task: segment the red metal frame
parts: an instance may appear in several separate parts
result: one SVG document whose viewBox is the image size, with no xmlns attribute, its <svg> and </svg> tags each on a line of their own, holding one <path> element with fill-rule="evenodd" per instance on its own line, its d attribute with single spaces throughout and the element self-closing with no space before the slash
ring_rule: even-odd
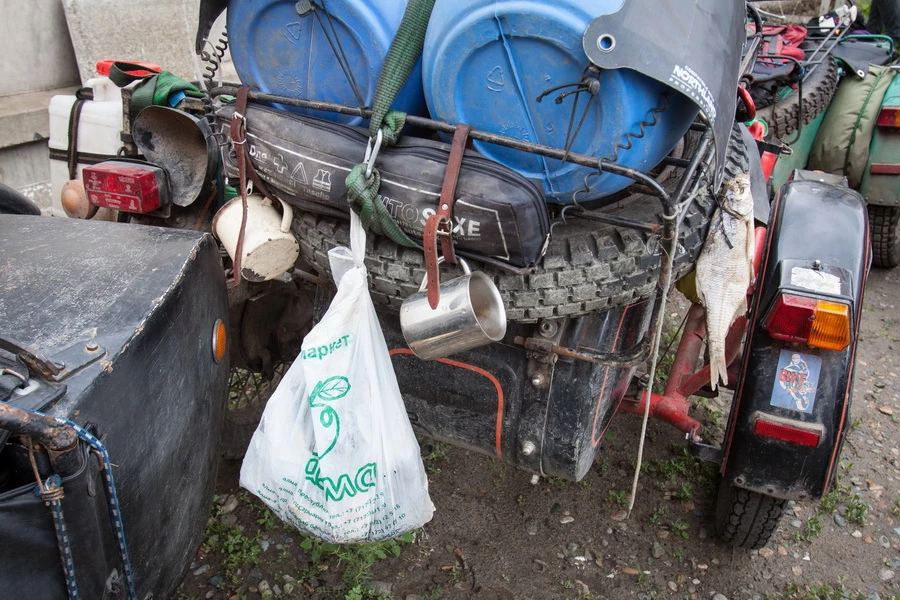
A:
<svg viewBox="0 0 900 600">
<path fill-rule="evenodd" d="M 703 360 L 704 341 L 707 333 L 706 328 L 705 309 L 699 304 L 692 304 L 687 315 L 684 328 L 663 394 L 649 393 L 650 416 L 670 424 L 697 441 L 701 423 L 689 415 L 690 404 L 688 398 L 710 382 L 710 368 Z M 726 337 L 725 351 L 729 382 L 737 382 L 743 347 L 742 342 L 748 322 L 746 316 L 740 316 L 732 325 Z M 648 394 L 644 391 L 639 398 L 624 398 L 618 410 L 622 412 L 644 415 Z M 754 273 L 758 272 L 766 239 L 766 228 L 758 227 L 755 231 L 756 250 L 754 258 Z M 752 295 L 755 283 L 753 281 L 747 295 Z"/>
</svg>

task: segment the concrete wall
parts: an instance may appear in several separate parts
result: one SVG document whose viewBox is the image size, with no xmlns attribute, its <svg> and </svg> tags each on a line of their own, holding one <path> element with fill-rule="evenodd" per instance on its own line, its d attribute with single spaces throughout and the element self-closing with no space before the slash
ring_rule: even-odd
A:
<svg viewBox="0 0 900 600">
<path fill-rule="evenodd" d="M 153 62 L 186 79 L 196 80 L 202 66 L 193 53 L 200 0 L 0 0 L 0 88 L 0 181 L 31 194 L 40 205 L 49 207 L 49 163 L 47 147 L 49 120 L 47 109 L 51 96 L 58 94 L 71 94 L 84 81 L 93 76 L 96 60 L 107 58 Z M 234 81 L 232 64 L 226 62 L 223 69 L 230 80 Z M 217 35 L 225 25 L 221 18 L 212 32 Z"/>
<path fill-rule="evenodd" d="M 53 89 L 77 84 L 79 80 L 76 59 L 70 39 L 61 0 L 0 0 L 0 64 L 0 96 Z"/>
</svg>

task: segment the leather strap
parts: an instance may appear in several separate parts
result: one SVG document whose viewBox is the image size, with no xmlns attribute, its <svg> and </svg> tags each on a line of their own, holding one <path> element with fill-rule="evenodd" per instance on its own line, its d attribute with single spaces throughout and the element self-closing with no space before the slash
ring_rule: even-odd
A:
<svg viewBox="0 0 900 600">
<path fill-rule="evenodd" d="M 453 210 L 459 174 L 469 135 L 472 127 L 466 124 L 458 124 L 453 137 L 440 197 L 438 211 L 427 219 L 423 235 L 423 244 L 426 272 L 426 279 L 429 304 L 433 310 L 437 308 L 440 296 L 439 266 L 437 252 L 437 240 L 440 236 L 442 254 L 446 262 L 453 264 L 457 263 L 452 237 L 453 221 Z"/>
<path fill-rule="evenodd" d="M 230 135 L 234 145 L 239 174 L 239 189 L 242 205 L 242 219 L 237 241 L 233 263 L 233 273 L 235 285 L 239 285 L 241 281 L 241 263 L 248 211 L 247 198 L 247 176 L 254 182 L 254 189 L 266 197 L 270 197 L 268 190 L 256 173 L 252 163 L 246 141 L 246 113 L 250 88 L 243 85 L 238 91 L 235 106 L 230 125 Z"/>
<path fill-rule="evenodd" d="M 230 126 L 230 136 L 234 146 L 239 174 L 239 190 L 242 206 L 242 217 L 233 260 L 233 274 L 235 285 L 239 285 L 241 281 L 241 265 L 246 224 L 248 215 L 247 192 L 247 163 L 250 163 L 246 143 L 246 118 L 244 114 L 247 106 L 247 96 L 248 88 L 242 87 L 238 90 L 237 99 Z"/>
<path fill-rule="evenodd" d="M 236 153 L 241 154 L 238 150 L 243 149 L 245 159 L 247 175 L 253 183 L 255 190 L 264 196 L 272 198 L 266 186 L 258 175 L 250 159 L 249 147 L 243 142 L 246 138 L 246 114 L 250 89 L 249 87 L 244 86 L 238 89 L 235 105 L 235 114 L 239 115 L 236 124 L 235 115 L 232 115 L 231 130 L 231 134 L 232 140 L 235 140 L 236 127 L 238 128 L 237 132 L 241 141 L 241 145 L 235 147 Z"/>
<path fill-rule="evenodd" d="M 426 277 L 427 295 L 430 307 L 435 310 L 439 304 L 440 292 L 439 266 L 437 252 L 437 233 L 441 218 L 439 215 L 435 214 L 428 217 L 423 234 L 424 255 L 426 271 Z"/>
<path fill-rule="evenodd" d="M 456 264 L 456 258 L 452 240 L 453 214 L 458 178 L 468 139 L 472 126 L 461 123 L 457 125 L 452 139 L 450 152 L 443 182 L 437 215 L 442 218 L 438 232 L 441 237 L 442 252 L 446 261 L 451 264 Z"/>
<path fill-rule="evenodd" d="M 68 125 L 67 165 L 68 169 L 69 180 L 73 180 L 77 178 L 78 155 L 78 135 L 80 124 L 80 117 L 83 106 L 85 102 L 93 99 L 93 93 L 92 89 L 83 87 L 76 91 L 76 99 L 71 108 Z"/>
</svg>

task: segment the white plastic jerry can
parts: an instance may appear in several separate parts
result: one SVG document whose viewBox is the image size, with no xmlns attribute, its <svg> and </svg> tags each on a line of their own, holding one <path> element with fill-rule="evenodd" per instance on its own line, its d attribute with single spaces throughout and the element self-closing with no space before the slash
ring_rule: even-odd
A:
<svg viewBox="0 0 900 600">
<path fill-rule="evenodd" d="M 84 86 L 93 89 L 93 100 L 84 101 L 80 115 L 77 134 L 77 151 L 83 159 L 94 159 L 98 161 L 115 157 L 123 144 L 120 135 L 123 128 L 123 110 L 121 90 L 108 77 L 100 76 L 88 80 Z M 62 192 L 72 193 L 72 186 L 66 186 L 70 176 L 66 154 L 69 144 L 69 124 L 71 111 L 76 99 L 76 95 L 57 95 L 51 99 L 49 107 L 50 129 L 50 167 L 52 208 L 44 212 L 56 216 L 68 216 L 63 207 Z M 75 179 L 81 180 L 84 162 L 78 162 Z"/>
</svg>

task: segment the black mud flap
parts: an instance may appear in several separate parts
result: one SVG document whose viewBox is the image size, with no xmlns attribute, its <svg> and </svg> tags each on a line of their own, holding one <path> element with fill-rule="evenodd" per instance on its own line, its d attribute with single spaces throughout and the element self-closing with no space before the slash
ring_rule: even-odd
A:
<svg viewBox="0 0 900 600">
<path fill-rule="evenodd" d="M 788 499 L 819 498 L 828 490 L 847 427 L 862 298 L 871 258 L 868 223 L 864 198 L 830 175 L 796 170 L 791 180 L 782 187 L 774 203 L 762 266 L 752 307 L 744 357 L 725 440 L 722 474 L 733 485 L 771 496 Z M 850 305 L 850 344 L 840 352 L 772 338 L 764 327 L 765 317 L 781 293 L 832 300 Z M 784 432 L 796 438 L 794 442 L 783 441 Z"/>
</svg>

